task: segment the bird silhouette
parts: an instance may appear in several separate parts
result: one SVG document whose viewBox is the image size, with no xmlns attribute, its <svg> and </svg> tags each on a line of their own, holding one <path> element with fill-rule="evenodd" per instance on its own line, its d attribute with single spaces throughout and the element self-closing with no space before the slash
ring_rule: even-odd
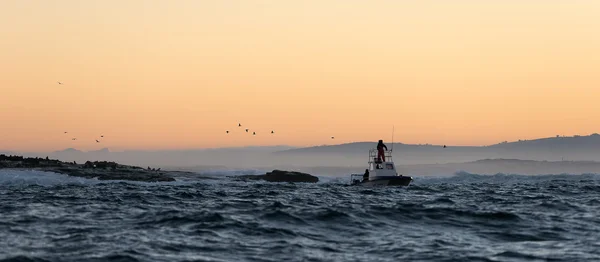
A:
<svg viewBox="0 0 600 262">
<path fill-rule="evenodd" d="M 229 132 L 230 131 L 226 131 L 227 135 Z"/>
<path fill-rule="evenodd" d="M 256 132 L 253 132 L 253 135 L 256 135 Z"/>
<path fill-rule="evenodd" d="M 94 140 L 98 143 L 100 143 L 100 141 L 98 140 Z"/>
<path fill-rule="evenodd" d="M 101 139 L 102 138 L 105 136 L 101 135 Z"/>
<path fill-rule="evenodd" d="M 78 139 L 76 138 L 72 138 L 73 141 Z"/>
<path fill-rule="evenodd" d="M 249 130 L 249 129 L 245 129 L 245 130 L 248 134 Z"/>
<path fill-rule="evenodd" d="M 69 133 L 65 131 L 64 134 L 65 134 Z"/>
<path fill-rule="evenodd" d="M 238 123 L 238 127 L 241 127 L 242 126 L 241 123 Z"/>
<path fill-rule="evenodd" d="M 271 131 L 271 134 L 274 134 L 274 131 Z"/>
<path fill-rule="evenodd" d="M 332 139 L 334 139 L 333 135 L 331 138 Z"/>
<path fill-rule="evenodd" d="M 63 85 L 63 83 L 61 82 L 56 82 L 60 85 Z"/>
<path fill-rule="evenodd" d="M 447 148 L 446 144 L 445 146 L 444 144 L 443 148 Z"/>
</svg>

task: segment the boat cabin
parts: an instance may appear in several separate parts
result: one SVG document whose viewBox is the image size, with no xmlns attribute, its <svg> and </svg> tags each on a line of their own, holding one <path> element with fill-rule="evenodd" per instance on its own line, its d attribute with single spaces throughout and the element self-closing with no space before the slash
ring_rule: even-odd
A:
<svg viewBox="0 0 600 262">
<path fill-rule="evenodd" d="M 391 151 L 384 151 L 385 161 L 384 161 L 378 157 L 378 153 L 377 149 L 371 149 L 369 152 L 369 177 L 371 178 L 375 177 L 390 176 L 398 176 L 392 157 Z"/>
</svg>

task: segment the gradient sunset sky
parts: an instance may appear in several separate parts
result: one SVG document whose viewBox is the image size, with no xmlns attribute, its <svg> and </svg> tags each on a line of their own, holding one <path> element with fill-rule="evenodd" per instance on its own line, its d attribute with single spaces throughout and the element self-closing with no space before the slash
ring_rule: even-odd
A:
<svg viewBox="0 0 600 262">
<path fill-rule="evenodd" d="M 393 124 L 397 142 L 460 145 L 484 145 L 509 140 L 600 132 L 600 0 L 426 0 L 412 1 L 392 0 L 358 1 L 354 0 L 282 1 L 177 0 L 173 1 L 127 0 L 82 1 L 78 0 L 1 0 L 0 8 L 0 150 L 40 151 L 57 150 L 69 147 L 90 150 L 106 147 L 113 149 L 173 149 L 285 144 L 303 146 L 361 141 L 390 140 Z M 256 132 L 256 136 L 248 135 L 236 126 L 238 122 Z M 94 142 L 101 135 L 105 136 L 101 143 Z"/>
</svg>

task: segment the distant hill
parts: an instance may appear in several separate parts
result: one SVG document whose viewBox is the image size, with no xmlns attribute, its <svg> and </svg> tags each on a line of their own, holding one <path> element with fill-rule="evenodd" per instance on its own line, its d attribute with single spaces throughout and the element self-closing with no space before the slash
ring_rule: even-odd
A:
<svg viewBox="0 0 600 262">
<path fill-rule="evenodd" d="M 543 138 L 531 140 L 523 140 L 512 142 L 504 142 L 488 146 L 455 146 L 447 145 L 446 151 L 480 152 L 507 151 L 507 150 L 524 151 L 571 150 L 595 151 L 600 152 L 600 134 L 593 134 L 588 136 L 558 137 Z M 286 150 L 279 153 L 338 153 L 353 154 L 351 153 L 365 154 L 371 149 L 375 148 L 377 142 L 357 142 L 344 144 L 309 147 Z M 387 143 L 389 150 L 393 147 L 395 151 L 439 151 L 444 145 L 417 144 Z"/>
<path fill-rule="evenodd" d="M 398 143 L 393 144 L 393 157 L 397 164 L 412 164 L 459 163 L 485 159 L 510 159 L 560 161 L 574 160 L 581 161 L 600 161 L 600 135 L 594 134 L 588 136 L 556 137 L 510 142 L 504 142 L 487 146 L 453 146 L 448 144 L 446 148 L 442 145 L 421 144 L 421 145 Z M 376 141 L 371 142 L 359 142 L 337 145 L 321 146 L 293 149 L 277 152 L 277 155 L 297 158 L 308 157 L 315 159 L 324 159 L 319 165 L 333 165 L 330 159 L 341 158 L 336 164 L 354 165 L 364 162 L 369 150 L 375 148 Z M 392 143 L 387 143 L 388 148 L 392 150 Z"/>
<path fill-rule="evenodd" d="M 63 150 L 52 152 L 55 154 L 74 153 L 82 153 L 84 152 L 73 148 L 68 148 Z"/>
<path fill-rule="evenodd" d="M 287 150 L 276 153 L 324 153 L 365 154 L 371 149 L 375 149 L 377 142 L 353 142 L 355 143 L 350 143 L 335 145 L 320 146 L 301 148 Z M 435 145 L 425 144 L 419 145 L 415 144 L 391 143 L 386 143 L 387 148 L 396 151 L 431 151 L 438 150 L 444 146 L 442 145 Z M 452 149 L 461 151 L 468 150 L 476 150 L 485 147 L 467 146 L 453 146 Z"/>
<path fill-rule="evenodd" d="M 102 149 L 93 151 L 89 151 L 88 153 L 92 153 L 105 154 L 110 153 L 110 150 L 108 148 L 104 148 Z"/>
<path fill-rule="evenodd" d="M 526 150 L 545 150 L 564 149 L 571 148 L 579 150 L 596 150 L 600 149 L 600 135 L 596 133 L 588 136 L 556 137 L 545 138 L 530 140 L 523 140 L 512 142 L 505 142 L 489 146 L 489 148 L 496 149 Z"/>
</svg>

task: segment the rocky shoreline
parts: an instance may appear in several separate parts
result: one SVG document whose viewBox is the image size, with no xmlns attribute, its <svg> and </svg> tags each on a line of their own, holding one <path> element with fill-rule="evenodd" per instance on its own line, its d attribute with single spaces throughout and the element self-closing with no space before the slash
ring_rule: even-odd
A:
<svg viewBox="0 0 600 262">
<path fill-rule="evenodd" d="M 163 171 L 159 169 L 144 168 L 119 164 L 114 162 L 100 161 L 88 161 L 82 165 L 75 162 L 64 162 L 57 160 L 46 158 L 28 158 L 20 156 L 12 156 L 0 155 L 0 169 L 27 170 L 35 170 L 58 173 L 76 177 L 93 178 L 100 180 L 119 180 L 149 182 L 168 182 L 175 181 L 174 175 L 189 173 L 181 171 Z"/>
<path fill-rule="evenodd" d="M 215 179 L 207 176 L 201 176 L 197 173 L 185 171 L 165 171 L 160 169 L 146 168 L 119 164 L 115 162 L 99 161 L 88 161 L 83 164 L 79 164 L 75 162 L 65 162 L 58 160 L 46 158 L 29 158 L 21 156 L 9 156 L 0 154 L 0 169 L 23 170 L 33 170 L 57 173 L 75 177 L 103 180 L 115 180 L 149 182 L 169 182 L 176 181 L 175 177 L 183 178 L 193 176 L 194 178 L 211 179 Z M 248 181 L 249 180 L 262 180 L 270 182 L 286 182 L 317 183 L 320 178 L 305 173 L 290 171 L 275 170 L 262 175 L 252 175 L 230 176 L 236 180 Z"/>
</svg>

